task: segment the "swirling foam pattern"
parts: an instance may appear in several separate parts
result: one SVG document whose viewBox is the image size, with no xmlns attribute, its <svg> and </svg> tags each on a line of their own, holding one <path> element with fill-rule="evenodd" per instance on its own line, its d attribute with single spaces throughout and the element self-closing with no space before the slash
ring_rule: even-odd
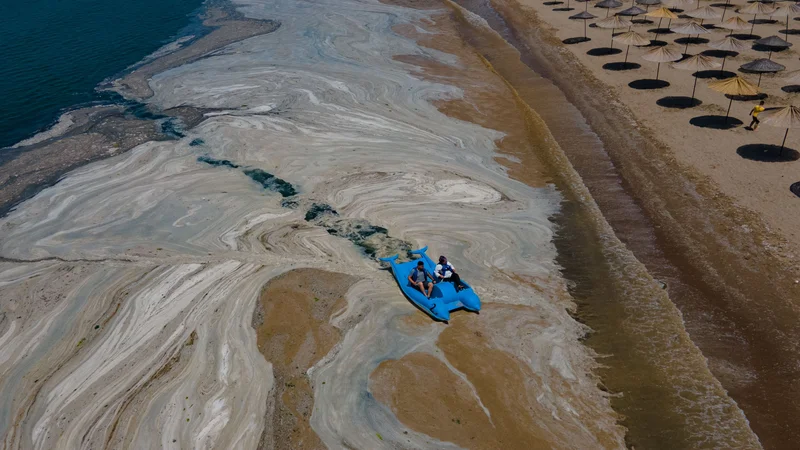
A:
<svg viewBox="0 0 800 450">
<path fill-rule="evenodd" d="M 539 337 L 519 346 L 519 323 L 498 324 L 493 339 L 537 371 L 542 395 L 537 400 L 559 424 L 549 438 L 556 445 L 590 449 L 599 445 L 592 430 L 603 428 L 623 445 L 610 408 L 587 374 L 592 358 L 576 340 L 583 330 L 564 311 L 569 302 L 555 264 L 550 217 L 561 200 L 553 188 L 533 188 L 510 179 L 494 158 L 498 132 L 446 117 L 430 101 L 461 96 L 459 88 L 423 80 L 391 56 L 401 54 L 424 55 L 455 66 L 461 64 L 457 57 L 427 49 L 391 31 L 394 25 L 411 23 L 436 13 L 364 1 L 241 0 L 239 9 L 250 17 L 278 20 L 283 24 L 276 32 L 234 44 L 200 61 L 159 74 L 151 82 L 153 104 L 161 109 L 185 104 L 231 111 L 210 116 L 183 140 L 145 144 L 128 153 L 78 169 L 1 220 L 0 254 L 13 262 L 0 263 L 0 344 L 0 430 L 6 448 L 157 447 L 256 448 L 270 414 L 271 364 L 258 352 L 250 319 L 260 289 L 269 279 L 291 268 L 314 267 L 356 275 L 363 279 L 350 290 L 347 309 L 333 321 L 357 320 L 340 343 L 310 371 L 316 399 L 311 426 L 327 446 L 442 448 L 455 447 L 404 427 L 387 406 L 367 398 L 369 373 L 382 361 L 417 351 L 434 353 L 441 327 L 434 325 L 424 333 L 407 333 L 395 320 L 417 312 L 400 294 L 390 275 L 349 242 L 303 220 L 305 209 L 312 202 L 329 203 L 342 217 L 363 219 L 388 229 L 391 235 L 450 256 L 487 302 L 532 305 L 541 319 L 526 335 L 538 332 Z M 291 183 L 299 190 L 297 209 L 283 207 L 281 195 L 267 191 L 234 168 L 209 166 L 196 161 L 203 154 L 262 169 Z M 511 273 L 537 285 L 521 284 Z M 205 144 L 190 146 L 199 137 Z"/>
</svg>

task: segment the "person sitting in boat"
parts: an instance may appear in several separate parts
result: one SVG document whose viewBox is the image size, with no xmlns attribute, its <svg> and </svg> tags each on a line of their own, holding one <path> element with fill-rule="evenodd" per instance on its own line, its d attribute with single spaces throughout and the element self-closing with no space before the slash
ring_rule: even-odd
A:
<svg viewBox="0 0 800 450">
<path fill-rule="evenodd" d="M 448 281 L 454 283 L 455 290 L 458 292 L 464 288 L 459 276 L 456 271 L 453 265 L 449 263 L 445 256 L 439 256 L 439 262 L 434 271 L 436 276 L 444 281 Z"/>
<path fill-rule="evenodd" d="M 434 277 L 425 269 L 423 261 L 419 261 L 416 268 L 411 271 L 409 275 L 408 280 L 428 298 L 431 297 L 432 292 L 435 281 Z"/>
</svg>

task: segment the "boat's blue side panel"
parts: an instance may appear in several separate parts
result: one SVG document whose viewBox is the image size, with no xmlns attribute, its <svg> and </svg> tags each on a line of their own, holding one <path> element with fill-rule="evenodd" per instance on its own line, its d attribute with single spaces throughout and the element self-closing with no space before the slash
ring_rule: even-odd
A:
<svg viewBox="0 0 800 450">
<path fill-rule="evenodd" d="M 434 286 L 430 300 L 408 281 L 408 276 L 416 266 L 419 260 L 414 260 L 399 264 L 395 263 L 397 256 L 381 259 L 391 264 L 393 273 L 402 291 L 409 299 L 436 319 L 445 321 L 449 320 L 450 311 L 463 307 L 469 310 L 480 311 L 480 300 L 471 287 L 464 283 L 468 288 L 456 293 L 453 283 L 447 282 L 437 282 Z M 410 252 L 414 254 L 420 255 L 426 269 L 433 274 L 436 265 L 426 254 L 427 247 Z"/>
</svg>

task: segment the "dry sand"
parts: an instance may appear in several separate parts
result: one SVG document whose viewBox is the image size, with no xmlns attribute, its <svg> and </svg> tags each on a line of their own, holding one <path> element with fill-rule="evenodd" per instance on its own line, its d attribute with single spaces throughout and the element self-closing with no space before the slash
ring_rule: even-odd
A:
<svg viewBox="0 0 800 450">
<path fill-rule="evenodd" d="M 639 58 L 648 48 L 631 47 L 628 61 L 641 64 L 641 69 L 625 71 L 611 71 L 602 69 L 603 64 L 623 60 L 624 54 L 598 57 L 588 55 L 586 51 L 599 47 L 608 47 L 612 31 L 589 27 L 590 42 L 562 47 L 574 55 L 584 68 L 604 83 L 607 87 L 633 114 L 630 120 L 652 131 L 654 138 L 669 146 L 677 162 L 712 180 L 724 194 L 733 198 L 739 206 L 755 211 L 771 230 L 779 232 L 793 247 L 793 254 L 800 254 L 800 200 L 789 191 L 789 186 L 800 179 L 800 161 L 771 163 L 748 160 L 737 154 L 737 148 L 749 144 L 780 144 L 785 130 L 763 125 L 755 132 L 744 129 L 750 122 L 748 114 L 756 101 L 734 101 L 730 114 L 744 123 L 731 131 L 702 128 L 689 124 L 692 118 L 707 115 L 725 115 L 729 100 L 706 86 L 711 79 L 698 81 L 696 95 L 703 103 L 699 107 L 684 109 L 663 108 L 655 103 L 658 99 L 668 96 L 690 96 L 694 80 L 690 72 L 676 69 L 667 64 L 661 64 L 660 78 L 668 81 L 670 86 L 657 90 L 634 90 L 627 85 L 634 80 L 655 77 L 656 64 Z M 568 20 L 568 16 L 582 11 L 585 4 L 573 2 L 574 11 L 562 12 L 552 10 L 565 5 L 547 6 L 536 0 L 521 0 L 520 4 L 535 11 L 543 26 L 561 40 L 583 34 L 583 21 Z M 789 84 L 778 75 L 764 74 L 760 88 L 768 95 L 765 107 L 786 106 L 797 100 L 795 95 L 785 93 L 779 88 Z M 727 59 L 725 71 L 734 71 L 755 84 L 759 76 L 737 72 L 739 66 L 754 59 L 768 57 L 766 52 L 749 49 L 739 55 Z M 772 53 L 772 60 L 787 66 L 786 72 L 800 69 L 797 50 L 791 49 Z M 763 37 L 774 35 L 785 38 L 780 31 L 784 29 L 785 21 L 774 24 L 756 24 L 754 33 Z M 633 30 L 651 38 L 656 24 L 634 24 Z M 685 36 L 677 34 L 661 34 L 658 38 L 683 50 L 684 46 L 672 41 Z M 789 132 L 787 147 L 800 149 L 800 133 Z M 717 29 L 701 37 L 714 41 L 726 36 L 727 30 Z M 687 53 L 695 54 L 712 49 L 706 44 L 691 44 Z M 605 10 L 591 6 L 588 11 L 602 18 Z M 736 16 L 733 8 L 729 8 L 725 18 Z M 737 8 L 746 5 L 744 1 L 732 1 Z M 701 7 L 717 3 L 703 1 Z M 799 41 L 797 37 L 789 35 L 789 41 Z M 559 112 L 544 110 L 543 114 L 555 114 Z M 752 16 L 742 15 L 743 20 L 751 20 Z M 566 70 L 562 75 L 567 78 L 572 75 Z M 711 25 L 719 20 L 706 20 Z M 790 28 L 798 22 L 790 21 Z M 678 19 L 673 24 L 687 19 Z"/>
</svg>

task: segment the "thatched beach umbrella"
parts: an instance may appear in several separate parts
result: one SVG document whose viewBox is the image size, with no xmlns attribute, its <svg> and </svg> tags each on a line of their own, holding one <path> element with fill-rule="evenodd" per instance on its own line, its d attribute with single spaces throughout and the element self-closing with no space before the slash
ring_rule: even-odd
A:
<svg viewBox="0 0 800 450">
<path fill-rule="evenodd" d="M 741 14 L 752 14 L 755 16 L 751 22 L 752 24 L 750 34 L 752 37 L 756 18 L 759 15 L 764 15 L 768 16 L 775 12 L 775 7 L 762 2 L 758 2 L 751 3 L 737 11 Z"/>
<path fill-rule="evenodd" d="M 731 52 L 740 53 L 743 51 L 748 49 L 747 45 L 741 41 L 731 36 L 728 36 L 720 40 L 711 42 L 707 45 L 715 49 L 720 50 L 727 52 Z M 722 60 L 722 65 L 720 69 L 720 75 L 722 75 L 724 68 L 725 62 L 728 54 L 726 53 Z"/>
<path fill-rule="evenodd" d="M 721 22 L 717 27 L 730 30 L 729 36 L 733 34 L 733 31 L 739 31 L 744 30 L 750 28 L 749 24 L 738 16 L 734 16 Z"/>
<path fill-rule="evenodd" d="M 796 3 L 790 3 L 786 4 L 783 4 L 776 9 L 769 17 L 786 17 L 786 26 L 785 33 L 788 37 L 789 27 L 789 22 L 790 18 L 796 16 L 800 16 L 800 6 Z"/>
<path fill-rule="evenodd" d="M 785 73 L 782 78 L 787 84 L 787 86 L 796 86 L 800 85 L 800 70 L 796 70 Z"/>
<path fill-rule="evenodd" d="M 615 15 L 598 21 L 595 23 L 597 27 L 607 29 L 611 29 L 611 35 L 612 39 L 611 44 L 611 48 L 613 48 L 613 34 L 615 29 L 626 28 L 632 26 L 632 24 L 629 20 L 619 17 Z"/>
<path fill-rule="evenodd" d="M 784 107 L 765 111 L 759 114 L 759 119 L 761 123 L 778 128 L 785 128 L 786 130 L 781 146 L 780 153 L 781 155 L 785 146 L 785 142 L 790 128 L 800 128 L 800 109 L 791 105 Z"/>
<path fill-rule="evenodd" d="M 758 73 L 759 75 L 757 86 L 760 86 L 761 77 L 765 73 L 776 73 L 785 70 L 785 66 L 767 59 L 762 58 L 740 66 L 740 68 L 747 72 Z"/>
<path fill-rule="evenodd" d="M 750 96 L 757 95 L 759 91 L 758 87 L 747 81 L 741 77 L 737 76 L 728 79 L 711 82 L 708 86 L 713 90 L 720 92 L 729 96 L 730 100 L 729 105 L 727 109 L 725 122 L 727 123 L 733 99 L 733 96 Z"/>
<path fill-rule="evenodd" d="M 584 26 L 584 40 L 590 40 L 587 36 L 587 25 L 586 21 L 597 17 L 592 14 L 585 11 L 571 16 L 570 15 L 569 19 L 576 20 L 583 20 Z"/>
<path fill-rule="evenodd" d="M 653 11 L 646 13 L 645 16 L 655 18 L 659 18 L 658 26 L 656 28 L 655 34 L 654 38 L 657 38 L 659 30 L 661 29 L 661 25 L 664 17 L 669 19 L 668 26 L 671 24 L 671 19 L 677 19 L 678 15 L 674 13 L 667 8 L 663 6 Z"/>
<path fill-rule="evenodd" d="M 712 20 L 721 18 L 723 14 L 722 10 L 718 9 L 709 6 L 705 6 L 707 7 L 698 8 L 691 11 L 684 13 L 692 18 L 698 19 L 702 20 L 700 21 L 701 26 L 704 20 Z"/>
<path fill-rule="evenodd" d="M 792 46 L 792 44 L 785 40 L 777 36 L 771 36 L 756 40 L 755 43 L 769 48 L 769 52 L 768 59 L 772 60 L 771 59 L 771 53 L 776 50 L 780 50 L 788 48 Z"/>
<path fill-rule="evenodd" d="M 694 2 L 693 0 L 662 0 L 662 3 L 666 5 L 670 10 L 680 10 L 682 11 L 689 7 L 693 6 Z"/>
<path fill-rule="evenodd" d="M 645 46 L 649 45 L 651 41 L 643 36 L 633 31 L 630 31 L 616 36 L 612 37 L 612 40 L 619 42 L 624 45 L 627 45 L 627 47 L 623 64 L 627 64 L 629 49 L 631 45 L 636 46 Z"/>
<path fill-rule="evenodd" d="M 696 22 L 692 21 L 689 21 L 684 23 L 678 24 L 670 28 L 670 30 L 676 33 L 688 35 L 688 37 L 685 48 L 684 52 L 685 54 L 688 50 L 689 41 L 692 35 L 696 35 L 699 37 L 700 34 L 710 33 L 711 31 Z"/>
<path fill-rule="evenodd" d="M 642 59 L 653 62 L 657 62 L 657 67 L 656 80 L 659 80 L 660 63 L 672 62 L 680 60 L 683 56 L 679 50 L 673 46 L 668 45 L 653 48 L 642 55 Z"/>
<path fill-rule="evenodd" d="M 672 67 L 682 70 L 688 70 L 695 73 L 700 71 L 709 70 L 720 67 L 720 64 L 713 60 L 713 59 L 703 55 L 695 55 L 685 59 L 682 61 L 672 64 Z M 697 77 L 695 74 L 695 79 L 691 97 L 693 102 L 694 100 L 697 82 Z"/>
<path fill-rule="evenodd" d="M 610 9 L 618 8 L 622 6 L 622 2 L 621 2 L 617 0 L 603 0 L 595 4 L 595 7 L 601 8 L 605 8 L 607 11 L 607 16 L 605 17 L 608 17 Z"/>
<path fill-rule="evenodd" d="M 644 5 L 646 6 L 646 10 L 649 10 L 650 5 L 651 6 L 659 5 L 662 3 L 661 0 L 635 0 L 635 3 L 640 5 Z"/>
<path fill-rule="evenodd" d="M 645 13 L 646 11 L 643 9 L 637 6 L 633 6 L 618 12 L 617 11 L 616 15 L 621 16 L 634 17 Z"/>
</svg>

